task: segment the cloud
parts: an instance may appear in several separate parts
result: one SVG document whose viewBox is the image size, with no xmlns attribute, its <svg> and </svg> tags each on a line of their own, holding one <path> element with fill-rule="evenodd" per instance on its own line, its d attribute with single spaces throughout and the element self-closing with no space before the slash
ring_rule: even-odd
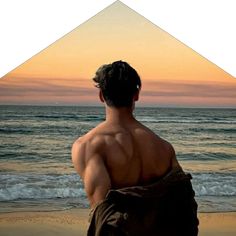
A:
<svg viewBox="0 0 236 236">
<path fill-rule="evenodd" d="M 95 93 L 94 89 L 86 88 L 82 87 L 60 86 L 56 85 L 58 86 L 46 87 L 33 87 L 35 88 L 30 87 L 8 86 L 1 86 L 0 89 L 0 97 L 7 96 L 22 96 L 22 95 L 26 96 L 28 95 L 33 96 L 31 95 L 38 96 L 77 96 L 92 95 Z"/>
<path fill-rule="evenodd" d="M 0 86 L 0 97 L 9 96 L 7 97 L 14 96 L 32 96 L 32 95 L 41 97 L 44 96 L 86 96 L 91 95 L 96 92 L 96 88 L 94 88 L 91 81 L 91 86 L 88 85 L 90 81 L 83 79 L 58 79 L 54 78 L 54 79 L 37 78 L 29 79 L 22 78 L 13 79 L 9 80 L 1 81 Z"/>
<path fill-rule="evenodd" d="M 30 102 L 49 102 L 57 101 L 70 103 L 71 100 L 72 104 L 76 99 L 85 104 L 89 102 L 98 102 L 98 90 L 93 85 L 93 81 L 86 79 L 73 78 L 69 79 L 57 78 L 31 78 L 33 79 L 25 78 L 9 79 L 0 81 L 0 103 L 5 103 L 10 102 L 21 103 L 25 101 Z M 202 104 L 207 103 L 216 103 L 218 98 L 222 99 L 229 104 L 236 104 L 236 98 L 235 94 L 236 88 L 236 82 L 228 83 L 224 83 L 214 82 L 216 83 L 205 82 L 201 83 L 185 81 L 157 81 L 143 80 L 143 85 L 141 93 L 141 102 L 155 103 L 156 99 L 164 104 L 165 100 L 172 104 L 183 104 L 190 101 L 194 104 L 198 102 Z"/>
<path fill-rule="evenodd" d="M 165 97 L 206 97 L 204 98 L 215 97 L 236 98 L 235 92 L 236 90 L 236 83 L 228 84 L 219 83 L 215 84 L 211 83 L 201 83 L 203 84 L 198 83 L 176 82 L 172 82 L 168 81 L 164 82 L 162 81 L 158 82 L 148 81 L 150 82 L 146 82 L 142 92 L 142 96 Z"/>
</svg>

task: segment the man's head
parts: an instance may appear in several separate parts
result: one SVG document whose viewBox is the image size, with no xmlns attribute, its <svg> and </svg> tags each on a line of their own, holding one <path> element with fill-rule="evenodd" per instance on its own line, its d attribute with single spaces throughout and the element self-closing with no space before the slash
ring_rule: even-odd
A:
<svg viewBox="0 0 236 236">
<path fill-rule="evenodd" d="M 138 96 L 141 85 L 141 81 L 139 76 L 135 69 L 132 68 L 128 63 L 121 61 L 117 61 L 110 64 L 104 65 L 100 67 L 97 71 L 95 77 L 92 79 L 96 82 L 96 87 L 100 88 L 103 97 L 105 101 L 108 106 L 119 107 L 132 107 L 134 100 L 138 100 Z"/>
</svg>

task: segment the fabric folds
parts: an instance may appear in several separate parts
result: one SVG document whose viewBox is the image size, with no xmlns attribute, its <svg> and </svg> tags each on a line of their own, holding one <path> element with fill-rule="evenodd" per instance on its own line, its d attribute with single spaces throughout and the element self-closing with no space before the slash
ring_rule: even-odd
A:
<svg viewBox="0 0 236 236">
<path fill-rule="evenodd" d="M 104 201 L 100 202 L 91 212 L 90 219 L 90 224 L 88 229 L 87 236 L 160 236 L 194 236 L 198 234 L 198 226 L 199 222 L 197 216 L 197 204 L 194 198 L 195 193 L 194 193 L 191 182 L 191 175 L 186 173 L 180 168 L 173 169 L 166 175 L 152 184 L 143 186 L 135 186 L 109 191 Z"/>
</svg>

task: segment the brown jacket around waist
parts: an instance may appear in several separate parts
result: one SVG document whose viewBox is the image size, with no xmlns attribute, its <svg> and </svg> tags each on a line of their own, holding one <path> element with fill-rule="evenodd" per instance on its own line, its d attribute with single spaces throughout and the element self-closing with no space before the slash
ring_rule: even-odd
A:
<svg viewBox="0 0 236 236">
<path fill-rule="evenodd" d="M 197 204 L 194 198 L 194 193 L 190 180 L 192 175 L 184 173 L 180 167 L 172 170 L 162 178 L 156 182 L 150 185 L 129 187 L 116 190 L 110 190 L 107 195 L 105 200 L 96 206 L 92 211 L 87 235 L 90 236 L 146 236 L 194 236 L 198 234 L 198 226 L 199 222 L 197 216 Z"/>
</svg>

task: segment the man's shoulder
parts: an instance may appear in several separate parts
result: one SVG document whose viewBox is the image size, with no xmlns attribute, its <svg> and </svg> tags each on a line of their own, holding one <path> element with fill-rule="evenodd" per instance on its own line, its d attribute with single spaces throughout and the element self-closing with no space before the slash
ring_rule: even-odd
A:
<svg viewBox="0 0 236 236">
<path fill-rule="evenodd" d="M 74 142 L 75 145 L 79 145 L 84 144 L 92 139 L 98 132 L 97 132 L 100 125 L 99 125 L 95 127 L 90 130 L 86 133 L 78 137 Z"/>
<path fill-rule="evenodd" d="M 148 140 L 153 140 L 151 141 L 157 142 L 163 146 L 168 149 L 172 149 L 174 147 L 169 142 L 161 137 L 155 132 L 148 127 L 142 124 L 135 130 L 138 135 L 142 136 Z"/>
<path fill-rule="evenodd" d="M 77 149 L 80 152 L 84 152 L 88 151 L 91 153 L 92 151 L 96 151 L 99 147 L 103 145 L 104 141 L 105 134 L 99 131 L 98 127 L 96 127 L 94 128 L 82 136 L 81 136 L 75 140 L 72 147 L 73 149 Z"/>
<path fill-rule="evenodd" d="M 73 162 L 81 160 L 84 158 L 85 146 L 85 142 L 83 141 L 83 137 L 80 137 L 76 139 L 72 145 L 71 151 L 72 155 L 72 160 Z"/>
<path fill-rule="evenodd" d="M 175 151 L 173 145 L 168 141 L 160 137 L 159 138 L 161 141 L 165 150 L 172 155 L 175 156 Z"/>
</svg>

